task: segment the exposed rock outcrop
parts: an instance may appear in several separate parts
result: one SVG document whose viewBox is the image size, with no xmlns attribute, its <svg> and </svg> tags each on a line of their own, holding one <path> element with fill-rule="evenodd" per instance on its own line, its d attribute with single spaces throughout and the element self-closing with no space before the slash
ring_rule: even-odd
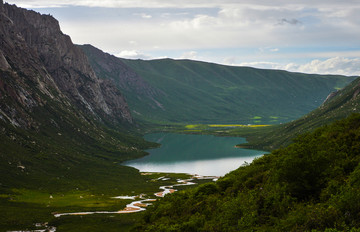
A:
<svg viewBox="0 0 360 232">
<path fill-rule="evenodd" d="M 85 114 L 89 114 L 101 121 L 106 121 L 117 124 L 133 122 L 127 103 L 122 95 L 111 82 L 100 80 L 95 74 L 82 50 L 75 46 L 69 37 L 61 32 L 58 21 L 51 16 L 44 15 L 1 2 L 0 2 L 0 89 L 1 118 L 10 120 L 14 125 L 28 127 L 34 124 L 29 112 L 35 107 L 45 104 L 47 97 L 68 105 L 74 106 Z"/>
<path fill-rule="evenodd" d="M 161 99 L 167 96 L 163 91 L 153 87 L 149 84 L 137 73 L 130 67 L 123 62 L 119 58 L 104 52 L 96 48 L 91 45 L 78 45 L 86 54 L 92 67 L 99 78 L 114 80 L 119 89 L 126 92 L 136 96 L 144 101 L 147 99 L 150 108 L 164 108 L 156 99 Z"/>
<path fill-rule="evenodd" d="M 339 91 L 333 91 L 335 92 L 331 92 L 326 98 L 322 104 L 323 105 L 327 103 L 336 96 L 338 95 Z"/>
</svg>

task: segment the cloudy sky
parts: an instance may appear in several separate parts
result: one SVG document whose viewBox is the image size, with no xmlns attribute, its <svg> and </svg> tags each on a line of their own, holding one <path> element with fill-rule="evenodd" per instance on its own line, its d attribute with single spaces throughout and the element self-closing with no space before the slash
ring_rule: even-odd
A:
<svg viewBox="0 0 360 232">
<path fill-rule="evenodd" d="M 190 59 L 206 61 L 230 65 L 241 65 L 265 68 L 271 68 L 310 73 L 323 73 L 353 75 L 360 75 L 360 0 L 180 0 L 34 0 L 8 0 L 9 3 L 46 14 L 50 14 L 59 20 L 62 31 L 71 36 L 74 43 L 81 44 L 92 44 L 102 50 L 120 57 L 129 58 L 154 59 L 161 58 Z"/>
</svg>

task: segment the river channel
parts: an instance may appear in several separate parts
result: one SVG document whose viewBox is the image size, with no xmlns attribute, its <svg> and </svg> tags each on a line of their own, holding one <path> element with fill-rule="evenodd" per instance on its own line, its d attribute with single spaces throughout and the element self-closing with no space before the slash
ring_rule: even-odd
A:
<svg viewBox="0 0 360 232">
<path fill-rule="evenodd" d="M 236 148 L 235 145 L 246 142 L 245 138 L 235 137 L 219 137 L 210 135 L 177 134 L 171 133 L 154 133 L 145 135 L 146 140 L 160 143 L 161 147 L 154 149 L 146 150 L 150 154 L 142 158 L 125 162 L 124 165 L 133 167 L 143 172 L 160 172 L 183 173 L 196 174 L 206 176 L 223 176 L 227 173 L 238 168 L 246 162 L 249 163 L 255 158 L 261 156 L 267 152 L 264 151 Z"/>
</svg>

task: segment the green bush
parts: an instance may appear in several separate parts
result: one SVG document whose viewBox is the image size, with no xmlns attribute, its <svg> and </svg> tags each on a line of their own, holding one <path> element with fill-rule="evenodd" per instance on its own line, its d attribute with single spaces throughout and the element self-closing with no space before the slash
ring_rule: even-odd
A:
<svg viewBox="0 0 360 232">
<path fill-rule="evenodd" d="M 181 193 L 170 196 L 157 203 L 147 214 L 151 216 L 151 220 L 146 219 L 138 231 L 157 228 L 170 228 L 174 231 L 326 231 L 359 231 L 360 221 L 360 114 L 354 114 L 348 118 L 316 130 L 312 133 L 302 135 L 296 139 L 295 143 L 286 148 L 280 149 L 253 161 L 250 165 L 243 166 L 225 176 L 215 183 L 209 183 Z"/>
</svg>

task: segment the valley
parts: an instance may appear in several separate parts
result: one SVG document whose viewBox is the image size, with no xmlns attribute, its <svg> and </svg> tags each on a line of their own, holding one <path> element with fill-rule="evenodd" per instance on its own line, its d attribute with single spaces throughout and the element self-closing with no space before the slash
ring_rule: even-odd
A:
<svg viewBox="0 0 360 232">
<path fill-rule="evenodd" d="M 360 227 L 359 165 L 360 79 L 355 76 L 309 74 L 245 67 L 230 66 L 186 59 L 167 59 L 141 60 L 118 58 L 90 45 L 75 45 L 69 36 L 61 31 L 59 22 L 52 15 L 45 15 L 0 1 L 0 212 L 0 231 L 7 231 L 246 231 L 358 231 Z"/>
<path fill-rule="evenodd" d="M 336 75 L 318 75 L 294 73 L 278 70 L 264 70 L 247 67 L 236 67 L 189 60 L 175 60 L 169 59 L 149 60 L 131 60 L 121 59 L 105 53 L 90 45 L 81 45 L 80 47 L 88 57 L 89 61 L 95 72 L 100 78 L 113 80 L 116 85 L 124 94 L 132 111 L 134 118 L 151 123 L 163 124 L 176 123 L 199 124 L 277 124 L 287 122 L 298 118 L 320 106 L 330 93 L 341 88 L 356 78 Z"/>
</svg>

